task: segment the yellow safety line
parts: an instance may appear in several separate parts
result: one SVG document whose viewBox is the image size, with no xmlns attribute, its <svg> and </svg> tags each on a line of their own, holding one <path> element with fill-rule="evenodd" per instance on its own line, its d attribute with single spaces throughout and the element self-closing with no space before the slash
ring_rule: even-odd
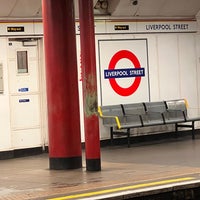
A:
<svg viewBox="0 0 200 200">
<path fill-rule="evenodd" d="M 192 177 L 186 177 L 184 178 L 171 179 L 167 180 L 153 182 L 140 184 L 135 185 L 127 186 L 116 188 L 109 189 L 96 191 L 92 192 L 77 194 L 61 197 L 53 198 L 48 200 L 61 200 L 74 199 L 78 198 L 89 197 L 93 196 L 106 194 L 111 193 L 123 191 L 133 189 L 137 189 L 147 187 L 162 185 L 166 184 L 175 183 L 179 182 L 186 181 L 194 180 L 196 178 Z"/>
</svg>

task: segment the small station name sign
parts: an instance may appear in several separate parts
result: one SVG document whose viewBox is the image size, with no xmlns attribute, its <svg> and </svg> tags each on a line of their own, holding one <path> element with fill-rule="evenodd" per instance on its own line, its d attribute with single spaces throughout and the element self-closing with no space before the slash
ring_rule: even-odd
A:
<svg viewBox="0 0 200 200">
<path fill-rule="evenodd" d="M 142 22 L 137 24 L 137 32 L 152 32 L 150 33 L 157 32 L 192 32 L 196 32 L 197 30 L 197 22 L 195 21 L 175 21 L 171 22 Z"/>
<path fill-rule="evenodd" d="M 189 24 L 185 23 L 186 24 L 168 24 L 162 23 L 164 24 L 147 24 L 145 27 L 147 31 L 171 31 L 169 30 L 174 31 L 188 31 L 189 29 Z"/>
<path fill-rule="evenodd" d="M 116 30 L 120 30 L 118 31 L 123 30 L 129 30 L 129 25 L 115 25 L 114 28 Z"/>
<path fill-rule="evenodd" d="M 24 32 L 25 30 L 24 26 L 11 26 L 7 27 L 7 32 Z"/>
</svg>

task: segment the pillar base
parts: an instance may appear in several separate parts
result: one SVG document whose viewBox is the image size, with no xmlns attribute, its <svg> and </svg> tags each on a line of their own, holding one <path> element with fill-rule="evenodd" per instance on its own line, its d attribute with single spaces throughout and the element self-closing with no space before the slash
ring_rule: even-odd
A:
<svg viewBox="0 0 200 200">
<path fill-rule="evenodd" d="M 101 160 L 99 159 L 86 159 L 86 170 L 89 171 L 101 171 Z"/>
<path fill-rule="evenodd" d="M 71 169 L 75 169 L 82 168 L 82 157 L 72 157 L 70 158 L 49 158 L 49 166 L 50 170 L 60 170 Z"/>
</svg>

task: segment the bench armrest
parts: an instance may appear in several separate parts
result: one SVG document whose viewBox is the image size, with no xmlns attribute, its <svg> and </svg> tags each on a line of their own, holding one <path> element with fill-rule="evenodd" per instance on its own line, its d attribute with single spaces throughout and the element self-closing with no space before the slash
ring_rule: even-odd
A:
<svg viewBox="0 0 200 200">
<path fill-rule="evenodd" d="M 119 121 L 119 116 L 111 116 L 103 115 L 100 107 L 98 107 L 98 111 L 100 118 L 104 119 L 103 120 L 103 123 L 106 125 L 111 126 L 116 125 L 119 130 L 121 128 L 120 119 Z"/>
</svg>

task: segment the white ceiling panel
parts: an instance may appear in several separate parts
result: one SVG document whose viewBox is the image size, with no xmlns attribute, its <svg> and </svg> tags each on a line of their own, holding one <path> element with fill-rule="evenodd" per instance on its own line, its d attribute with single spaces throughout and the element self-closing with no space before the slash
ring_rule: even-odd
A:
<svg viewBox="0 0 200 200">
<path fill-rule="evenodd" d="M 166 2 L 166 0 L 141 0 L 143 1 L 139 1 L 137 6 L 134 7 L 138 7 L 138 9 L 136 13 L 135 12 L 135 16 L 142 16 L 140 17 L 149 16 L 156 16 L 160 15 L 160 12 L 162 12 L 162 8 L 163 9 Z"/>
<path fill-rule="evenodd" d="M 166 0 L 163 6 L 160 11 L 159 15 L 170 16 L 195 16 L 198 12 L 200 9 L 200 0 Z"/>
<path fill-rule="evenodd" d="M 33 15 L 33 17 L 40 16 L 41 18 L 41 0 L 17 0 L 15 5 L 14 10 L 13 8 L 10 14 L 10 16 L 15 17 L 15 16 L 20 17 L 30 17 L 28 16 L 32 17 Z"/>
<path fill-rule="evenodd" d="M 18 0 L 0 0 L 0 17 L 5 17 L 9 16 L 12 11 L 14 8 L 17 1 Z"/>
<path fill-rule="evenodd" d="M 138 0 L 138 4 L 133 6 L 132 2 L 134 1 L 130 0 L 120 0 L 116 9 L 112 12 L 111 13 L 112 16 L 121 16 L 128 17 L 135 16 L 143 18 L 146 17 L 153 17 L 164 18 L 168 17 L 169 18 L 177 17 L 184 18 L 182 17 L 190 18 L 194 18 L 200 9 L 200 0 Z"/>
</svg>

